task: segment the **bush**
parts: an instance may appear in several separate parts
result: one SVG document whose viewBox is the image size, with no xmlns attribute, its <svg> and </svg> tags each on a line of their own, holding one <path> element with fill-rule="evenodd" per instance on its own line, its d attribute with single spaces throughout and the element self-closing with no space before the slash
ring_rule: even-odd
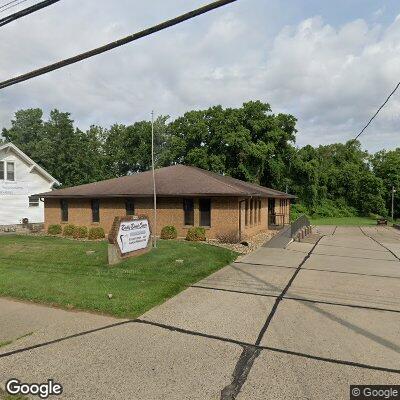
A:
<svg viewBox="0 0 400 400">
<path fill-rule="evenodd" d="M 74 232 L 76 228 L 75 226 L 71 224 L 67 224 L 66 226 L 65 224 L 63 231 L 63 235 L 69 237 L 73 237 Z"/>
<path fill-rule="evenodd" d="M 85 226 L 79 226 L 74 228 L 73 237 L 76 239 L 80 239 L 87 238 L 88 236 L 88 228 Z"/>
<path fill-rule="evenodd" d="M 53 235 L 58 235 L 62 233 L 62 229 L 61 225 L 55 224 L 57 225 L 50 225 L 48 228 L 48 234 Z"/>
<path fill-rule="evenodd" d="M 221 232 L 216 235 L 216 238 L 219 242 L 224 243 L 232 244 L 236 244 L 240 242 L 240 237 L 239 233 L 235 230 L 231 230 L 233 231 L 225 232 Z"/>
<path fill-rule="evenodd" d="M 309 215 L 309 211 L 307 208 L 307 207 L 300 203 L 295 203 L 297 204 L 292 204 L 290 208 L 290 221 L 294 221 L 302 215 L 304 215 L 303 214 L 307 216 Z"/>
<path fill-rule="evenodd" d="M 201 227 L 194 227 L 189 229 L 186 236 L 186 240 L 191 241 L 205 241 L 206 239 L 206 232 L 205 228 Z"/>
<path fill-rule="evenodd" d="M 160 234 L 161 239 L 176 239 L 177 237 L 177 228 L 176 230 L 175 226 L 164 226 L 161 231 L 161 236 Z"/>
<path fill-rule="evenodd" d="M 88 236 L 89 239 L 92 240 L 100 239 L 105 237 L 105 233 L 103 228 L 101 227 L 94 227 L 90 228 Z"/>
</svg>

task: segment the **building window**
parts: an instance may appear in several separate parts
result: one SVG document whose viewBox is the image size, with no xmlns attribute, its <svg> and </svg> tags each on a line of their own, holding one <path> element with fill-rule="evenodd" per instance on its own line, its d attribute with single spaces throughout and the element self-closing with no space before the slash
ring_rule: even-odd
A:
<svg viewBox="0 0 400 400">
<path fill-rule="evenodd" d="M 251 199 L 250 202 L 250 224 L 252 227 L 254 222 L 253 207 L 253 199 Z"/>
<path fill-rule="evenodd" d="M 249 224 L 249 201 L 250 200 L 246 199 L 245 204 L 245 226 L 247 227 Z"/>
<path fill-rule="evenodd" d="M 133 199 L 129 198 L 125 200 L 126 215 L 128 216 L 133 215 L 135 214 L 134 201 Z"/>
<path fill-rule="evenodd" d="M 185 199 L 183 200 L 184 218 L 184 225 L 191 226 L 195 225 L 194 224 L 194 200 L 192 199 Z"/>
<path fill-rule="evenodd" d="M 4 161 L 0 161 L 0 180 L 4 180 L 5 178 L 5 174 Z"/>
<path fill-rule="evenodd" d="M 29 196 L 29 207 L 39 207 L 39 197 L 37 196 Z"/>
<path fill-rule="evenodd" d="M 14 162 L 7 162 L 7 180 L 10 181 L 15 181 L 15 166 Z"/>
<path fill-rule="evenodd" d="M 60 201 L 61 217 L 61 221 L 64 222 L 68 222 L 68 201 L 65 199 L 61 199 Z"/>
<path fill-rule="evenodd" d="M 258 202 L 258 223 L 261 224 L 261 214 L 262 206 L 262 202 L 260 199 Z"/>
<path fill-rule="evenodd" d="M 100 200 L 96 199 L 94 199 L 91 201 L 92 215 L 92 222 L 96 223 L 99 222 L 100 222 Z"/>
<path fill-rule="evenodd" d="M 199 201 L 200 222 L 200 226 L 210 227 L 211 225 L 211 199 L 206 199 L 200 198 Z"/>
</svg>

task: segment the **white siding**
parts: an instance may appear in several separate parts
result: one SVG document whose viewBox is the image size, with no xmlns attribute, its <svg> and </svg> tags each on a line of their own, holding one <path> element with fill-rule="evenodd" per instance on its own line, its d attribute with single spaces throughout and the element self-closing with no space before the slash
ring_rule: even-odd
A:
<svg viewBox="0 0 400 400">
<path fill-rule="evenodd" d="M 32 170 L 32 165 L 27 164 L 17 153 L 15 153 L 11 148 L 0 150 L 0 161 L 11 161 L 15 163 L 15 183 L 19 186 L 24 188 L 25 194 L 11 195 L 6 195 L 0 194 L 0 225 L 21 224 L 23 218 L 28 218 L 29 222 L 36 223 L 40 223 L 44 221 L 44 203 L 40 201 L 38 207 L 29 207 L 29 196 L 35 194 L 50 191 L 54 182 L 47 179 L 35 169 Z"/>
</svg>

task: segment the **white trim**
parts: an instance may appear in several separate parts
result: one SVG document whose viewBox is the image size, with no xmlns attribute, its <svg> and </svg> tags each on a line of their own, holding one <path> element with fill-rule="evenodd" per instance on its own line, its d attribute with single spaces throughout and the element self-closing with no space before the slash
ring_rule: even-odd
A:
<svg viewBox="0 0 400 400">
<path fill-rule="evenodd" d="M 3 145 L 0 145 L 0 151 L 6 149 L 7 154 L 11 148 L 15 153 L 19 155 L 21 159 L 22 159 L 26 162 L 31 166 L 31 168 L 30 172 L 32 172 L 34 168 L 35 169 L 44 177 L 55 185 L 55 184 L 60 185 L 60 182 L 58 181 L 46 171 L 36 163 L 16 146 L 12 143 L 10 142 Z"/>
</svg>

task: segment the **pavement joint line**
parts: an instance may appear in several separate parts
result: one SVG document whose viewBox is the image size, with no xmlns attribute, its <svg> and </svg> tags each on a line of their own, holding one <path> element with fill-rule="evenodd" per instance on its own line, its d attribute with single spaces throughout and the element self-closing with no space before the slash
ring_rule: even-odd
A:
<svg viewBox="0 0 400 400">
<path fill-rule="evenodd" d="M 157 327 L 171 331 L 211 339 L 222 341 L 242 346 L 244 349 L 245 347 L 276 352 L 322 361 L 338 364 L 347 365 L 363 368 L 395 373 L 400 374 L 400 369 L 394 369 L 350 361 L 317 356 L 305 353 L 297 352 L 289 350 L 266 346 L 259 345 L 245 342 L 216 335 L 213 335 L 181 328 L 152 321 L 137 319 L 132 321 L 135 323 L 141 323 Z"/>
<path fill-rule="evenodd" d="M 367 235 L 363 230 L 360 226 L 360 228 L 361 232 L 367 237 L 369 238 L 384 248 L 392 254 L 397 260 L 398 261 L 400 261 L 400 259 L 394 252 L 384 245 L 371 236 Z"/>
<path fill-rule="evenodd" d="M 330 270 L 326 270 L 315 268 L 302 268 L 303 271 L 309 270 L 310 271 L 314 271 L 332 273 L 347 274 L 361 276 L 374 277 L 378 277 L 396 279 L 400 279 L 400 276 L 390 276 L 384 275 L 370 274 L 366 274 L 354 272 L 340 271 Z"/>
<path fill-rule="evenodd" d="M 388 309 L 384 308 L 367 306 L 351 304 L 342 303 L 330 302 L 319 300 L 315 300 L 302 298 L 290 297 L 285 297 L 282 299 L 304 302 L 308 302 L 316 304 L 323 304 L 337 306 L 353 308 L 363 309 L 375 311 L 379 311 L 396 313 L 400 313 L 400 310 L 392 309 Z"/>
<path fill-rule="evenodd" d="M 356 250 L 365 250 L 369 251 L 380 252 L 384 253 L 388 251 L 387 250 L 383 250 L 369 249 L 365 248 L 351 247 L 338 245 L 326 244 L 321 243 L 319 246 L 329 247 L 342 248 Z"/>
<path fill-rule="evenodd" d="M 116 327 L 130 323 L 131 323 L 135 320 L 125 320 L 120 322 L 85 331 L 74 334 L 64 337 L 41 343 L 23 348 L 18 349 L 3 353 L 0 353 L 0 358 L 3 358 L 20 353 L 28 351 L 49 345 L 58 343 L 67 340 L 82 336 L 100 331 Z"/>
<path fill-rule="evenodd" d="M 387 312 L 400 313 L 400 310 L 393 309 L 389 309 L 377 307 L 366 306 L 354 304 L 339 303 L 320 300 L 315 300 L 311 299 L 294 297 L 284 296 L 281 300 L 288 300 L 304 302 L 308 302 L 316 304 L 321 304 L 337 306 L 355 308 L 370 310 L 375 311 L 382 311 Z M 196 285 L 192 285 L 191 288 L 200 289 L 219 291 L 234 293 L 264 297 L 277 298 L 280 296 L 278 295 L 267 294 L 252 292 L 235 290 L 231 289 L 218 288 L 212 287 L 202 286 Z"/>
<path fill-rule="evenodd" d="M 297 269 L 297 267 L 280 265 L 272 264 L 255 263 L 247 262 L 234 261 L 232 264 L 240 264 L 256 266 L 261 266 L 281 268 L 293 269 Z"/>
<path fill-rule="evenodd" d="M 332 234 L 332 236 L 334 236 L 338 227 L 338 225 L 336 225 Z"/>
<path fill-rule="evenodd" d="M 0 354 L 0 358 L 3 358 L 45 346 L 58 343 L 69 339 L 82 336 L 99 331 L 132 323 L 136 323 L 153 326 L 170 331 L 195 336 L 216 340 L 241 346 L 255 349 L 264 350 L 302 357 L 337 364 L 353 366 L 366 369 L 378 370 L 400 374 L 400 369 L 394 369 L 350 361 L 316 356 L 309 354 L 267 346 L 258 345 L 216 335 L 212 335 L 160 323 L 139 319 L 132 319 L 90 330 L 71 335 L 61 338 L 20 349 L 18 349 L 5 353 Z"/>
<path fill-rule="evenodd" d="M 380 259 L 368 257 L 358 257 L 342 255 L 332 254 L 314 253 L 312 255 L 326 256 L 333 257 L 349 258 L 354 259 L 359 259 L 368 260 L 381 261 L 396 262 L 400 261 L 398 259 L 394 260 L 386 259 Z M 393 255 L 395 254 L 391 252 Z M 395 257 L 397 258 L 396 255 Z"/>
<path fill-rule="evenodd" d="M 256 345 L 260 344 L 262 339 L 268 328 L 273 317 L 274 316 L 279 304 L 289 289 L 299 272 L 301 268 L 309 258 L 321 239 L 325 236 L 323 234 L 317 241 L 304 258 L 296 269 L 294 273 L 281 293 L 277 298 L 270 313 L 267 318 L 266 322 L 262 328 L 256 341 Z"/>
<path fill-rule="evenodd" d="M 327 270 L 315 268 L 309 268 L 305 267 L 301 269 L 303 270 L 318 271 L 320 272 L 335 273 L 347 274 L 363 276 L 378 277 L 397 279 L 400 279 L 400 276 L 390 276 L 384 275 L 368 274 L 364 274 L 355 272 L 339 271 L 331 270 Z M 246 263 L 237 262 L 234 262 L 231 264 L 238 264 L 253 265 L 260 266 L 273 267 L 280 268 L 293 269 L 297 269 L 297 267 L 285 266 L 269 264 Z M 396 260 L 386 260 L 384 261 L 388 261 L 392 262 Z M 317 253 L 312 253 L 315 254 L 319 254 Z M 376 260 L 379 261 L 383 261 L 381 260 Z"/>
<path fill-rule="evenodd" d="M 258 356 L 260 352 L 253 351 L 250 356 L 243 351 L 236 364 L 232 377 L 231 383 L 224 387 L 221 393 L 220 400 L 235 400 L 247 378 L 253 365 L 255 360 Z M 265 322 L 260 331 L 255 343 L 256 346 L 260 346 L 261 341 L 267 330 L 273 317 L 275 314 L 281 301 L 295 279 L 302 266 L 308 259 L 313 251 L 324 236 L 325 235 L 321 235 L 305 257 L 303 259 L 296 269 L 285 287 L 277 298 L 276 298 L 272 308 Z"/>
</svg>

